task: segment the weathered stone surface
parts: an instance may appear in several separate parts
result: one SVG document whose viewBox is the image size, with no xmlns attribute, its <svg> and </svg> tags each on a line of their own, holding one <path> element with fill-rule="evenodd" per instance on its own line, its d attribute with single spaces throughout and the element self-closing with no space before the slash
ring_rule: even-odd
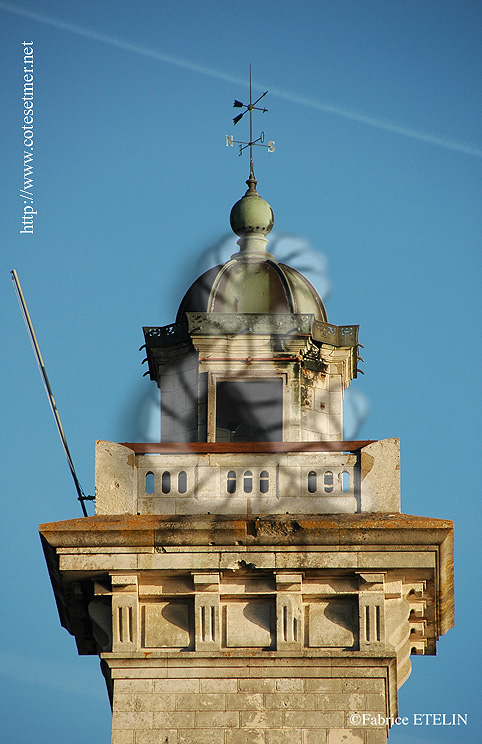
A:
<svg viewBox="0 0 482 744">
<path fill-rule="evenodd" d="M 177 729 L 161 729 L 157 728 L 151 730 L 139 729 L 134 732 L 135 738 L 135 744 L 159 744 L 160 741 L 163 744 L 178 744 L 178 733 Z"/>
<path fill-rule="evenodd" d="M 276 692 L 291 693 L 299 693 L 304 692 L 304 687 L 302 679 L 282 679 L 284 678 L 276 680 L 275 685 Z"/>
<path fill-rule="evenodd" d="M 133 709 L 136 711 L 153 711 L 172 711 L 176 710 L 176 696 L 173 694 L 160 694 L 154 693 L 152 694 L 135 695 L 133 702 Z"/>
<path fill-rule="evenodd" d="M 355 710 L 353 711 L 364 710 L 366 707 L 366 699 L 364 694 L 354 693 L 324 693 L 316 695 L 316 709 L 326 711 Z"/>
<path fill-rule="evenodd" d="M 265 744 L 266 738 L 266 733 L 264 729 L 241 729 L 237 730 L 233 729 L 226 729 L 226 736 L 225 740 L 226 744 Z"/>
<path fill-rule="evenodd" d="M 240 725 L 244 728 L 267 728 L 271 729 L 275 728 L 282 727 L 283 723 L 283 714 L 281 710 L 257 710 L 253 711 L 241 711 L 240 716 Z"/>
<path fill-rule="evenodd" d="M 326 744 L 327 729 L 306 729 L 302 731 L 303 739 L 303 744 Z"/>
<path fill-rule="evenodd" d="M 231 604 L 225 605 L 226 617 L 226 647 L 231 648 L 237 648 L 270 647 L 272 643 L 272 638 L 274 619 L 274 603 L 261 600 L 250 600 L 246 602 L 235 602 Z"/>
<path fill-rule="evenodd" d="M 267 738 L 266 740 L 267 744 L 301 744 L 302 740 L 302 731 L 300 730 L 270 728 L 267 732 Z"/>
<path fill-rule="evenodd" d="M 341 679 L 323 678 L 317 678 L 313 679 L 304 679 L 304 689 L 308 692 L 342 692 L 343 681 Z M 331 675 L 331 668 L 330 670 L 329 669 Z"/>
<path fill-rule="evenodd" d="M 366 738 L 366 744 L 386 744 L 387 739 L 386 734 L 386 729 L 380 729 L 370 728 L 365 732 Z"/>
<path fill-rule="evenodd" d="M 172 600 L 144 605 L 144 646 L 148 648 L 187 647 L 191 646 L 191 609 L 188 602 Z"/>
<path fill-rule="evenodd" d="M 365 512 L 400 512 L 400 439 L 393 438 L 377 441 L 363 447 L 361 451 L 360 477 L 361 481 L 361 510 Z"/>
<path fill-rule="evenodd" d="M 116 693 L 119 693 L 124 701 L 127 696 L 133 699 L 132 693 L 151 693 L 154 688 L 154 682 L 152 678 L 143 679 L 137 678 L 131 679 L 125 679 L 125 678 L 116 680 Z"/>
<path fill-rule="evenodd" d="M 344 714 L 340 711 L 332 711 L 328 712 L 322 711 L 310 711 L 309 715 L 304 711 L 285 711 L 284 716 L 284 726 L 300 729 L 309 728 L 343 728 L 344 722 Z"/>
<path fill-rule="evenodd" d="M 230 710 L 262 710 L 264 707 L 264 702 L 263 695 L 258 693 L 240 693 L 240 692 L 233 695 L 228 694 L 226 697 L 226 707 Z"/>
<path fill-rule="evenodd" d="M 385 678 L 377 679 L 369 678 L 371 679 L 362 679 L 359 678 L 355 679 L 346 679 L 341 682 L 342 688 L 338 691 L 349 692 L 358 692 L 377 693 L 380 695 L 384 695 L 385 691 Z"/>
<path fill-rule="evenodd" d="M 276 681 L 273 679 L 265 679 L 262 678 L 258 679 L 238 679 L 238 687 L 241 692 L 274 692 L 276 688 Z"/>
<path fill-rule="evenodd" d="M 206 712 L 200 711 L 196 712 L 196 725 L 200 727 L 212 726 L 226 729 L 231 728 L 238 728 L 240 721 L 240 713 L 236 710 L 229 710 L 225 711 L 212 711 Z"/>
<path fill-rule="evenodd" d="M 239 672 L 237 677 L 225 679 L 200 675 L 213 673 L 214 668 L 201 668 L 197 662 L 198 679 L 180 678 L 153 681 L 153 686 L 145 686 L 145 693 L 137 684 L 130 695 L 124 680 L 118 680 L 116 684 L 124 682 L 122 693 L 115 691 L 114 705 L 115 731 L 119 730 L 126 734 L 128 743 L 128 726 L 148 720 L 141 713 L 152 713 L 153 732 L 168 736 L 168 742 L 204 742 L 209 735 L 211 742 L 224 741 L 226 736 L 234 741 L 244 740 L 255 731 L 267 741 L 285 741 L 287 736 L 304 744 L 311 742 L 324 741 L 328 744 L 329 736 L 336 742 L 343 731 L 348 737 L 359 736 L 365 737 L 366 728 L 354 729 L 348 725 L 350 711 L 373 711 L 385 714 L 387 704 L 384 680 L 376 677 L 348 678 L 320 677 L 320 674 L 333 673 L 333 666 L 311 666 L 317 677 L 310 677 L 307 667 L 312 661 L 298 659 L 301 663 L 295 668 L 300 677 L 289 676 L 263 677 L 258 679 L 238 677 L 242 667 L 235 665 L 231 671 Z M 243 661 L 250 667 L 254 664 L 262 672 L 268 672 L 267 662 L 257 658 Z M 140 741 L 152 742 L 148 729 L 135 729 L 143 732 Z M 237 662 L 232 659 L 218 658 L 223 667 Z M 178 669 L 185 673 L 195 671 L 183 663 Z M 384 667 L 379 665 L 378 674 L 383 673 Z M 361 665 L 359 670 L 362 674 L 367 670 Z M 351 672 L 347 661 L 346 671 Z M 128 715 L 132 709 L 136 715 Z M 291 664 L 295 661 L 286 659 Z"/>
<path fill-rule="evenodd" d="M 184 711 L 180 712 L 163 711 L 151 714 L 153 717 L 153 721 L 150 728 L 195 728 L 195 715 L 194 711 Z"/>
<path fill-rule="evenodd" d="M 364 731 L 353 729 L 342 729 L 332 729 L 328 731 L 327 744 L 364 744 L 365 740 Z"/>
<path fill-rule="evenodd" d="M 133 729 L 146 728 L 151 729 L 153 728 L 154 714 L 153 712 L 134 712 L 118 711 L 113 716 L 113 722 L 112 724 L 113 730 L 118 729 Z"/>
<path fill-rule="evenodd" d="M 308 605 L 309 617 L 309 631 L 308 640 L 310 647 L 328 647 L 349 648 L 353 647 L 357 635 L 356 608 L 352 600 L 341 600 L 333 598 L 325 601 L 320 601 Z"/>
<path fill-rule="evenodd" d="M 134 744 L 134 738 L 135 734 L 134 730 L 116 730 L 112 732 L 111 744 Z M 147 744 L 147 742 L 144 743 Z"/>
<path fill-rule="evenodd" d="M 217 728 L 199 728 L 195 729 L 181 729 L 179 732 L 178 744 L 224 744 L 224 733 L 223 729 Z M 158 739 L 157 742 L 162 741 L 162 739 Z"/>
<path fill-rule="evenodd" d="M 153 684 L 153 690 L 157 693 L 166 693 L 164 692 L 172 693 L 176 692 L 185 693 L 198 693 L 201 689 L 201 683 L 205 680 L 180 678 L 169 678 L 167 679 L 154 679 Z"/>
<path fill-rule="evenodd" d="M 235 693 L 238 689 L 238 680 L 234 679 L 200 679 L 200 688 L 201 692 Z M 240 682 L 244 682 L 247 680 L 240 680 Z"/>
<path fill-rule="evenodd" d="M 269 694 L 269 693 L 265 695 L 264 704 L 267 710 L 312 710 L 316 709 L 316 699 L 315 695 L 307 693 L 279 693 Z"/>
<path fill-rule="evenodd" d="M 96 445 L 96 514 L 132 514 L 137 512 L 136 505 L 137 498 L 136 477 L 136 457 L 123 446 L 112 442 L 98 441 Z"/>
</svg>

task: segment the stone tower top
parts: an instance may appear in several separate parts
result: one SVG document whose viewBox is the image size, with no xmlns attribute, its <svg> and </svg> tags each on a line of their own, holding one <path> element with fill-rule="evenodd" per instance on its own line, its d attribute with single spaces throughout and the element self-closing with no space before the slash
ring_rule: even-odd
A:
<svg viewBox="0 0 482 744">
<path fill-rule="evenodd" d="M 228 261 L 205 272 L 189 288 L 180 304 L 175 324 L 161 328 L 144 328 L 149 374 L 161 389 L 161 437 L 163 442 L 201 442 L 262 441 L 285 442 L 342 440 L 343 436 L 342 394 L 357 374 L 358 350 L 358 327 L 329 325 L 322 298 L 308 279 L 294 268 L 280 263 L 266 250 L 267 236 L 274 222 L 272 207 L 257 194 L 255 178 L 249 177 L 247 192 L 231 209 L 231 224 L 238 237 L 239 249 Z"/>
</svg>

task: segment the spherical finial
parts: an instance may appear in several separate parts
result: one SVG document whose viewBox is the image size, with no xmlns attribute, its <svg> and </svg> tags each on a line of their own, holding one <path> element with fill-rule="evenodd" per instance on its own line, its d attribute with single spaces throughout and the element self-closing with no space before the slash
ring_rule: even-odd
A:
<svg viewBox="0 0 482 744">
<path fill-rule="evenodd" d="M 235 203 L 231 210 L 230 217 L 231 228 L 235 234 L 241 237 L 251 233 L 260 233 L 266 235 L 271 231 L 274 223 L 274 215 L 271 206 L 257 194 L 256 190 L 250 188 L 246 193 L 239 201 Z"/>
</svg>

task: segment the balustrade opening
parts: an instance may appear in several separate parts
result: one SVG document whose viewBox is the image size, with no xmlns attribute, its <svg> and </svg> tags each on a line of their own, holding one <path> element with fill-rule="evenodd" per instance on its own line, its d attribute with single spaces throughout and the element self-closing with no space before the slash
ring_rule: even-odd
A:
<svg viewBox="0 0 482 744">
<path fill-rule="evenodd" d="M 324 491 L 327 493 L 332 493 L 334 488 L 334 481 L 333 472 L 329 471 L 326 471 L 324 475 L 323 484 L 324 482 Z"/>
<path fill-rule="evenodd" d="M 228 472 L 227 477 L 227 492 L 230 494 L 234 494 L 236 490 L 236 475 L 235 471 L 232 470 Z"/>
<path fill-rule="evenodd" d="M 247 493 L 251 493 L 253 489 L 253 476 L 252 472 L 248 470 L 249 471 L 245 471 L 243 479 L 243 484 L 244 492 Z"/>
<path fill-rule="evenodd" d="M 187 475 L 185 471 L 180 471 L 178 475 L 178 491 L 181 495 L 182 494 L 186 493 L 187 489 Z"/>
<path fill-rule="evenodd" d="M 350 475 L 347 471 L 343 471 L 341 474 L 341 489 L 343 493 L 347 493 L 350 489 Z"/>
<path fill-rule="evenodd" d="M 260 492 L 263 493 L 267 493 L 269 490 L 269 474 L 266 470 L 260 472 Z"/>
<path fill-rule="evenodd" d="M 317 489 L 317 476 L 316 472 L 312 471 L 310 471 L 308 475 L 308 492 L 311 493 L 316 493 Z"/>
<path fill-rule="evenodd" d="M 161 487 L 162 493 L 166 494 L 170 493 L 171 487 L 171 475 L 169 471 L 164 471 L 162 474 L 161 483 Z"/>
<path fill-rule="evenodd" d="M 154 473 L 152 472 L 147 472 L 145 478 L 145 492 L 150 495 L 154 492 L 155 484 L 155 480 Z"/>
</svg>

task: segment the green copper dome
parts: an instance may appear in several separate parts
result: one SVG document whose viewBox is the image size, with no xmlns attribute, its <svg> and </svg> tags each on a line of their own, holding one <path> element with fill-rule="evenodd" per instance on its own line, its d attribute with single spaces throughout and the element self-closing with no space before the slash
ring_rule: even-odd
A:
<svg viewBox="0 0 482 744">
<path fill-rule="evenodd" d="M 256 182 L 251 170 L 247 192 L 232 208 L 230 216 L 231 227 L 240 238 L 237 242 L 241 249 L 224 264 L 216 266 L 206 272 L 195 281 L 184 297 L 178 311 L 177 322 L 182 321 L 186 312 L 215 313 L 267 314 L 312 314 L 316 320 L 327 321 L 325 308 L 319 294 L 307 278 L 293 268 L 277 262 L 273 255 L 266 251 L 267 235 L 273 227 L 274 217 L 271 207 L 256 191 Z"/>
<path fill-rule="evenodd" d="M 327 315 L 322 301 L 317 291 L 305 276 L 293 268 L 277 262 L 274 258 L 249 262 L 245 262 L 236 258 L 232 258 L 223 265 L 216 266 L 206 272 L 197 279 L 186 293 L 180 305 L 177 316 L 177 322 L 183 321 L 185 312 L 218 313 L 292 314 L 312 314 L 316 320 L 327 321 Z"/>
</svg>

